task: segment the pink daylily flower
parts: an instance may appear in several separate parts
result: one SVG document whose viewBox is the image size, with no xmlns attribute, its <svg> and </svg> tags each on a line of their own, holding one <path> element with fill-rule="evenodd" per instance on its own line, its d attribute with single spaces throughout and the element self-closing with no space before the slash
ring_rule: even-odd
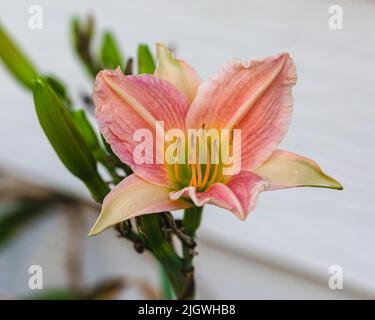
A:
<svg viewBox="0 0 375 320">
<path fill-rule="evenodd" d="M 341 184 L 324 173 L 314 161 L 290 152 L 277 149 L 289 126 L 292 110 L 292 87 L 296 82 L 296 73 L 294 63 L 290 56 L 286 53 L 256 61 L 246 62 L 232 60 L 226 63 L 219 72 L 207 80 L 202 82 L 194 69 L 185 62 L 177 59 L 163 44 L 157 44 L 157 65 L 154 75 L 144 75 L 126 76 L 118 69 L 114 71 L 104 70 L 98 74 L 95 82 L 94 99 L 96 106 L 96 116 L 101 132 L 119 159 L 131 167 L 134 173 L 128 176 L 111 191 L 104 200 L 101 213 L 89 235 L 94 235 L 119 222 L 143 214 L 175 210 L 208 204 L 213 204 L 231 211 L 243 221 L 255 206 L 259 193 L 263 191 L 304 186 L 342 189 Z M 133 157 L 133 152 L 136 144 L 133 140 L 133 134 L 137 129 L 147 128 L 155 132 L 155 121 L 163 121 L 165 130 L 176 128 L 184 130 L 196 128 L 241 129 L 241 171 L 233 176 L 222 176 L 222 165 L 200 166 L 157 164 L 137 164 Z"/>
</svg>

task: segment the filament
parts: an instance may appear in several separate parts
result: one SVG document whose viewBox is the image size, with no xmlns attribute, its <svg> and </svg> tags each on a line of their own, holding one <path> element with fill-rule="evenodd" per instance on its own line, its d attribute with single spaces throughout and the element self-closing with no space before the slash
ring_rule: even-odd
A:
<svg viewBox="0 0 375 320">
<path fill-rule="evenodd" d="M 206 152 L 207 158 L 205 172 L 202 182 L 197 186 L 200 187 L 204 187 L 206 184 L 208 180 L 210 171 L 210 167 L 211 161 L 210 156 L 210 152 L 209 152 L 207 144 L 206 145 Z"/>
<path fill-rule="evenodd" d="M 215 164 L 214 169 L 213 175 L 212 176 L 209 182 L 209 186 L 210 185 L 215 181 L 218 171 L 219 167 L 219 164 Z"/>
<path fill-rule="evenodd" d="M 197 170 L 197 186 L 199 186 L 201 184 L 202 176 L 201 163 L 200 165 L 199 161 L 198 159 Z"/>
<path fill-rule="evenodd" d="M 189 185 L 189 186 L 193 186 L 195 187 L 197 183 L 196 182 L 196 167 L 193 163 L 191 166 L 191 170 L 192 174 L 191 179 Z"/>
</svg>

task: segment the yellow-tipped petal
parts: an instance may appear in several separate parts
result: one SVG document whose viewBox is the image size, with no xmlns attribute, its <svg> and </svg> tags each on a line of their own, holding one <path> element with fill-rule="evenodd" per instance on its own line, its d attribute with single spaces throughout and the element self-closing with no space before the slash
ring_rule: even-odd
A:
<svg viewBox="0 0 375 320">
<path fill-rule="evenodd" d="M 330 177 L 323 172 L 316 162 L 302 156 L 289 152 L 281 150 L 276 150 L 259 168 L 254 171 L 257 174 L 270 182 L 270 189 L 276 189 L 294 187 L 318 187 L 342 190 L 343 186 L 336 180 Z"/>
<path fill-rule="evenodd" d="M 157 60 L 157 64 L 154 76 L 168 81 L 174 85 L 187 99 L 190 104 L 195 96 L 199 85 L 201 81 L 197 73 L 192 67 L 182 60 L 176 59 L 171 51 L 163 44 L 158 43 L 156 49 Z"/>
<path fill-rule="evenodd" d="M 127 219 L 144 214 L 159 212 L 176 210 L 190 207 L 192 203 L 182 200 L 171 201 L 169 195 L 170 190 L 166 188 L 149 183 L 133 174 L 128 176 L 111 191 L 104 200 L 101 213 L 95 224 L 89 234 L 91 236 L 99 233 L 107 228 Z"/>
</svg>

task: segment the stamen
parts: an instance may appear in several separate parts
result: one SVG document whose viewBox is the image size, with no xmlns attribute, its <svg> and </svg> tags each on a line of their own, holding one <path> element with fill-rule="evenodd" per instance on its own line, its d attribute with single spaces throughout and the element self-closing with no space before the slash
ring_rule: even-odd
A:
<svg viewBox="0 0 375 320">
<path fill-rule="evenodd" d="M 181 140 L 178 136 L 177 141 L 177 158 L 174 165 L 174 171 L 177 182 L 182 183 L 182 179 L 180 177 L 179 172 L 178 168 L 179 170 L 178 162 L 180 158 L 180 154 Z"/>
<path fill-rule="evenodd" d="M 233 141 L 234 131 L 235 127 L 234 126 L 231 130 L 230 128 L 229 144 L 232 145 Z"/>
<path fill-rule="evenodd" d="M 192 174 L 191 179 L 189 185 L 190 186 L 194 186 L 195 188 L 197 184 L 196 179 L 196 165 L 192 164 L 191 163 L 191 168 Z"/>
<path fill-rule="evenodd" d="M 214 170 L 213 174 L 208 184 L 209 185 L 210 185 L 216 181 L 216 177 L 219 169 L 219 164 L 217 163 L 215 163 Z M 213 147 L 213 151 L 214 161 L 216 161 L 216 157 L 219 155 L 218 144 L 217 146 L 217 142 L 215 139 Z"/>
<path fill-rule="evenodd" d="M 210 156 L 210 151 L 209 153 L 207 142 L 206 144 L 206 152 L 207 158 L 205 172 L 204 177 L 202 181 L 198 186 L 200 188 L 205 186 L 207 182 L 209 177 L 211 161 Z"/>
<path fill-rule="evenodd" d="M 198 187 L 201 183 L 202 179 L 202 174 L 201 165 L 198 161 L 197 168 L 197 185 Z"/>
<path fill-rule="evenodd" d="M 197 186 L 199 186 L 202 180 L 202 173 L 200 159 L 199 148 L 199 144 L 196 145 L 196 150 L 197 158 L 196 156 L 197 164 Z"/>
<path fill-rule="evenodd" d="M 215 182 L 216 177 L 218 172 L 219 166 L 219 164 L 215 164 L 214 169 L 213 175 L 212 176 L 208 184 L 209 185 L 210 185 L 214 182 Z"/>
</svg>

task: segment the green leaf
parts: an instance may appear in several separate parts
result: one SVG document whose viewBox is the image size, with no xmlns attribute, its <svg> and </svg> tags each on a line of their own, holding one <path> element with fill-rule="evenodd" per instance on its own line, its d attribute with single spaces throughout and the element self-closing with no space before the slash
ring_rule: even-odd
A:
<svg viewBox="0 0 375 320">
<path fill-rule="evenodd" d="M 52 204 L 49 202 L 25 201 L 18 203 L 14 204 L 9 207 L 3 205 L 0 216 L 0 250 L 12 239 L 26 226 L 43 213 L 45 213 L 47 208 Z"/>
<path fill-rule="evenodd" d="M 55 77 L 51 75 L 45 76 L 45 78 L 47 82 L 59 96 L 62 99 L 64 103 L 68 108 L 70 111 L 72 108 L 72 103 L 71 99 L 68 94 L 66 89 L 65 88 L 64 84 L 62 84 L 62 82 Z"/>
<path fill-rule="evenodd" d="M 138 47 L 138 73 L 141 74 L 153 74 L 155 69 L 155 63 L 151 52 L 149 48 L 146 44 L 140 44 Z"/>
<path fill-rule="evenodd" d="M 36 69 L 29 60 L 22 52 L 11 38 L 6 32 L 4 28 L 0 24 L 0 56 L 3 62 L 8 69 L 19 82 L 27 88 L 31 89 L 33 81 L 36 77 L 38 73 Z"/>
<path fill-rule="evenodd" d="M 99 148 L 100 148 L 98 138 L 94 130 L 86 116 L 86 115 L 85 111 L 81 109 L 82 110 L 78 110 L 71 112 L 72 117 L 75 124 L 80 133 L 91 150 L 93 151 Z"/>
<path fill-rule="evenodd" d="M 96 166 L 96 162 L 89 148 L 84 139 L 75 125 L 71 116 L 58 96 L 45 79 L 39 77 L 35 82 L 33 89 L 34 103 L 39 121 L 47 137 L 60 159 L 71 173 L 79 178 L 84 182 L 91 192 L 96 201 L 101 202 L 110 189 L 108 187 L 98 174 Z"/>
<path fill-rule="evenodd" d="M 123 63 L 120 51 L 115 39 L 112 33 L 106 31 L 103 35 L 102 42 L 100 50 L 100 58 L 102 65 L 102 67 L 111 69 L 115 69 L 119 66 L 123 71 Z"/>
<path fill-rule="evenodd" d="M 97 136 L 94 130 L 86 116 L 84 110 L 78 110 L 71 113 L 71 114 L 78 130 L 91 150 L 96 160 L 102 164 L 106 169 L 111 176 L 114 183 L 118 183 L 122 180 L 118 176 L 115 169 L 109 161 L 109 156 L 105 151 L 100 144 Z"/>
<path fill-rule="evenodd" d="M 40 123 L 50 142 L 65 165 L 73 174 L 83 179 L 89 177 L 92 173 L 96 171 L 96 163 L 91 153 L 74 124 L 73 120 L 54 90 L 51 87 L 44 78 L 38 78 L 33 88 L 34 101 L 37 113 Z"/>
</svg>

